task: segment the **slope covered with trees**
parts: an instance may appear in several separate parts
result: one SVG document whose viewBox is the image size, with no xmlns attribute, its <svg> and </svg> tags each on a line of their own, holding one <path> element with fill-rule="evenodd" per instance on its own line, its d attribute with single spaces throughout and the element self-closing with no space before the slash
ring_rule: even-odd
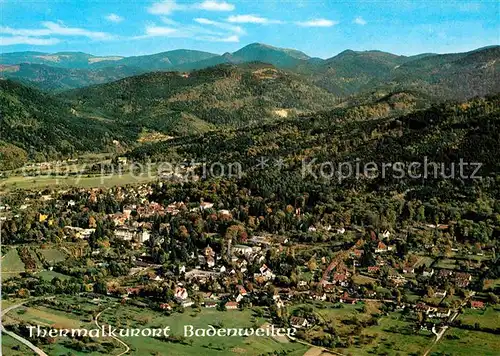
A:
<svg viewBox="0 0 500 356">
<path fill-rule="evenodd" d="M 187 137 L 137 148 L 129 156 L 135 159 L 168 160 L 167 152 L 175 152 L 176 156 L 188 160 L 218 162 L 229 164 L 239 162 L 250 185 L 271 192 L 279 190 L 282 199 L 292 201 L 294 195 L 305 190 L 314 195 L 328 194 L 329 189 L 342 189 L 371 192 L 376 191 L 404 193 L 426 201 L 434 197 L 446 200 L 474 199 L 485 193 L 497 200 L 500 196 L 498 174 L 500 167 L 496 158 L 500 151 L 500 96 L 478 99 L 460 104 L 448 103 L 402 115 L 392 112 L 380 112 L 377 105 L 339 109 L 279 122 L 237 130 L 210 133 L 199 137 Z M 321 175 L 322 164 L 331 162 L 337 165 L 345 162 L 355 166 L 356 161 L 363 167 L 365 163 L 372 162 L 377 163 L 379 175 L 374 177 L 366 176 L 363 170 L 339 181 L 336 175 L 329 176 L 331 167 L 326 166 L 326 177 Z M 419 162 L 423 167 L 425 160 L 436 163 L 438 167 L 434 176 L 434 166 L 430 167 L 426 178 L 413 178 L 408 167 L 412 162 Z M 388 168 L 386 177 L 381 176 L 382 163 L 404 163 L 405 172 L 402 178 L 395 168 Z M 483 179 L 471 179 L 476 166 L 469 165 L 463 169 L 463 177 L 459 170 L 460 159 L 469 164 L 481 163 L 480 171 L 475 173 Z M 268 169 L 260 170 L 258 164 L 260 157 L 265 157 L 269 164 Z M 272 163 L 282 158 L 285 168 L 279 169 Z M 453 168 L 455 176 L 449 177 Z"/>
<path fill-rule="evenodd" d="M 211 125 L 236 127 L 264 121 L 282 116 L 293 116 L 298 112 L 309 112 L 333 107 L 339 102 L 335 96 L 299 77 L 264 64 L 255 63 L 241 66 L 223 65 L 193 72 L 189 74 L 182 74 L 175 72 L 157 72 L 129 78 L 103 85 L 80 89 L 63 93 L 60 97 L 70 101 L 77 108 L 88 110 L 96 110 L 101 114 L 121 122 L 132 122 L 154 129 L 176 134 L 179 128 L 175 126 L 178 122 L 173 119 L 183 113 L 194 118 L 200 123 L 205 122 L 207 128 Z"/>
<path fill-rule="evenodd" d="M 37 160 L 70 156 L 80 152 L 97 152 L 112 149 L 114 145 L 113 140 L 128 142 L 136 135 L 138 128 L 118 126 L 109 121 L 94 119 L 84 114 L 75 112 L 71 107 L 48 95 L 39 91 L 8 80 L 0 80 L 0 169 L 7 169 L 22 165 L 28 157 Z"/>
</svg>

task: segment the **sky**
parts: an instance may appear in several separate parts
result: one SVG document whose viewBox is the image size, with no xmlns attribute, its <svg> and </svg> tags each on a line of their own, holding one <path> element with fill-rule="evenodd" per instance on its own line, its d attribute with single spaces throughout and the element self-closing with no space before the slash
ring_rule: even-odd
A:
<svg viewBox="0 0 500 356">
<path fill-rule="evenodd" d="M 411 55 L 421 53 L 439 53 L 462 52 L 490 45 L 500 44 L 500 0 L 467 1 L 409 0 L 199 0 L 0 0 L 0 52 L 33 51 L 47 52 L 80 51 L 100 56 L 107 55 L 131 56 L 156 53 L 180 48 L 201 50 L 219 54 L 233 52 L 250 43 L 259 42 L 279 47 L 294 48 L 314 57 L 329 58 L 347 49 L 358 50 L 380 50 L 402 55 Z"/>
</svg>

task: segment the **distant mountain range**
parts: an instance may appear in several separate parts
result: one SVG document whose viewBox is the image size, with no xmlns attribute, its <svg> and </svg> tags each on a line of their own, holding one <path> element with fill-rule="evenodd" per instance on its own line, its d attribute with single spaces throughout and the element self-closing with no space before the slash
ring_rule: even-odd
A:
<svg viewBox="0 0 500 356">
<path fill-rule="evenodd" d="M 378 51 L 346 51 L 326 60 L 311 58 L 302 52 L 253 43 L 233 53 L 218 55 L 204 52 L 181 50 L 140 57 L 99 57 L 73 52 L 50 54 L 35 52 L 10 53 L 1 56 L 0 105 L 0 160 L 5 168 L 18 166 L 28 159 L 42 160 L 89 152 L 113 151 L 136 146 L 141 134 L 154 132 L 176 137 L 204 133 L 211 130 L 257 126 L 276 121 L 307 115 L 321 117 L 322 113 L 351 108 L 349 116 L 354 120 L 365 120 L 402 114 L 426 108 L 431 104 L 451 100 L 463 100 L 500 93 L 500 46 L 482 48 L 471 52 L 439 55 L 428 54 L 406 57 Z"/>
<path fill-rule="evenodd" d="M 469 52 L 452 54 L 440 54 L 426 53 L 413 56 L 400 56 L 380 51 L 357 51 L 347 50 L 329 59 L 312 58 L 302 52 L 292 49 L 280 48 L 258 43 L 253 43 L 235 52 L 218 55 L 212 53 L 182 49 L 150 55 L 130 57 L 108 56 L 95 56 L 79 52 L 63 52 L 50 54 L 39 52 L 20 52 L 0 54 L 0 76 L 35 86 L 44 90 L 59 91 L 110 82 L 127 77 L 153 71 L 189 71 L 206 68 L 222 64 L 240 64 L 252 62 L 259 62 L 271 64 L 277 68 L 292 72 L 342 98 L 376 89 L 392 88 L 398 90 L 413 89 L 429 91 L 445 99 L 465 99 L 478 95 L 499 91 L 500 46 L 486 47 Z"/>
</svg>

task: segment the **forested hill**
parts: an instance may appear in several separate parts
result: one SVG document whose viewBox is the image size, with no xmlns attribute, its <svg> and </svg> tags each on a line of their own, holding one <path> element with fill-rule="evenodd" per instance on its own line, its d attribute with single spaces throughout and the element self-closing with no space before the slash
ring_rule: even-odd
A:
<svg viewBox="0 0 500 356">
<path fill-rule="evenodd" d="M 0 169 L 10 169 L 22 165 L 28 157 L 32 159 L 41 160 L 52 158 L 66 157 L 76 153 L 87 152 L 100 152 L 114 147 L 113 139 L 125 143 L 137 136 L 137 128 L 120 126 L 108 121 L 95 119 L 82 113 L 78 113 L 69 106 L 45 93 L 39 91 L 8 80 L 0 80 Z"/>
<path fill-rule="evenodd" d="M 498 93 L 500 89 L 500 46 L 491 46 L 464 53 L 441 54 L 425 53 L 412 56 L 404 56 L 375 50 L 365 51 L 346 50 L 328 59 L 312 58 L 302 52 L 292 49 L 280 48 L 254 42 L 234 52 L 221 55 L 191 50 L 176 50 L 149 55 L 132 57 L 122 57 L 114 56 L 100 57 L 78 52 L 53 53 L 27 52 L 0 54 L 0 77 L 18 80 L 45 90 L 58 91 L 109 82 L 125 77 L 153 71 L 190 71 L 208 68 L 223 64 L 239 65 L 254 62 L 268 63 L 279 69 L 293 73 L 341 98 L 367 93 L 374 90 L 398 91 L 405 90 L 414 90 L 423 91 L 439 100 L 465 100 L 473 97 Z"/>
<path fill-rule="evenodd" d="M 472 97 L 500 93 L 500 46 L 492 46 L 469 52 L 439 55 L 431 54 L 408 57 L 395 55 L 378 51 L 366 51 L 362 52 L 346 51 L 330 59 L 312 64 L 303 65 L 296 69 L 312 79 L 316 84 L 341 97 L 382 89 L 393 91 L 398 90 L 419 90 L 437 99 L 444 100 L 466 100 Z"/>
<path fill-rule="evenodd" d="M 293 200 L 293 196 L 300 192 L 308 191 L 318 195 L 325 194 L 331 189 L 400 192 L 424 200 L 435 198 L 450 200 L 474 199 L 483 194 L 500 199 L 500 189 L 498 177 L 500 167 L 497 158 L 500 153 L 500 95 L 484 99 L 476 99 L 460 104 L 442 104 L 397 117 L 385 116 L 366 120 L 374 115 L 366 106 L 364 111 L 358 107 L 336 110 L 241 130 L 208 133 L 198 138 L 188 137 L 137 148 L 129 156 L 134 159 L 170 160 L 168 153 L 175 152 L 176 157 L 188 160 L 229 163 L 241 162 L 244 174 L 243 179 L 247 180 L 250 188 L 257 189 L 263 196 L 279 191 L 283 199 Z M 323 162 L 339 163 L 360 160 L 360 164 L 374 162 L 378 164 L 401 162 L 408 164 L 412 162 L 423 163 L 426 156 L 429 162 L 443 163 L 446 169 L 450 169 L 453 162 L 458 166 L 460 158 L 469 163 L 478 162 L 483 164 L 479 173 L 484 179 L 462 179 L 456 171 L 454 179 L 447 179 L 430 175 L 428 179 L 412 179 L 407 173 L 401 180 L 392 176 L 371 178 L 357 176 L 338 181 L 336 177 L 322 179 L 318 172 Z M 304 162 L 313 162 L 311 169 L 314 174 L 303 176 Z M 258 165 L 260 157 L 267 158 L 268 168 L 261 170 Z M 273 165 L 281 157 L 285 166 L 281 170 Z M 471 165 L 464 171 L 468 176 L 472 175 Z"/>
<path fill-rule="evenodd" d="M 50 92 L 60 91 L 104 83 L 143 73 L 144 71 L 139 68 L 127 66 L 119 66 L 89 69 L 80 69 L 56 67 L 43 64 L 36 64 L 22 63 L 18 65 L 5 65 L 0 67 L 0 73 L 3 78 L 15 80 L 29 86 L 31 86 Z"/>
<path fill-rule="evenodd" d="M 133 122 L 154 129 L 174 134 L 206 131 L 214 125 L 235 127 L 264 122 L 268 120 L 286 116 L 293 117 L 299 113 L 310 112 L 332 108 L 339 103 L 338 98 L 301 77 L 278 69 L 270 65 L 257 63 L 238 65 L 221 65 L 185 74 L 174 72 L 156 72 L 128 78 L 111 83 L 71 91 L 63 93 L 58 97 L 69 101 L 78 110 L 82 109 L 88 111 L 94 110 L 98 114 L 122 122 Z"/>
</svg>

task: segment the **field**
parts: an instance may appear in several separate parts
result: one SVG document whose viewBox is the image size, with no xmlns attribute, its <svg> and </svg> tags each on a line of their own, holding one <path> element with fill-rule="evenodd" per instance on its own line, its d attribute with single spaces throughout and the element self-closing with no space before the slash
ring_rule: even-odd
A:
<svg viewBox="0 0 500 356">
<path fill-rule="evenodd" d="M 1 340 L 1 344 L 2 350 L 1 354 L 8 356 L 22 356 L 31 355 L 31 350 L 27 347 L 16 340 L 10 336 L 2 333 Z"/>
<path fill-rule="evenodd" d="M 64 305 L 79 306 L 69 311 L 64 311 L 45 305 L 38 305 L 21 307 L 8 313 L 5 319 L 5 323 L 10 323 L 22 321 L 37 325 L 59 327 L 74 328 L 81 327 L 89 329 L 95 328 L 91 316 L 108 307 L 99 318 L 99 325 L 109 324 L 115 327 L 154 328 L 170 326 L 171 330 L 170 335 L 181 336 L 184 332 L 184 325 L 192 325 L 196 328 L 207 328 L 211 325 L 227 328 L 245 328 L 261 326 L 265 323 L 265 319 L 254 316 L 254 312 L 250 309 L 242 311 L 236 310 L 221 312 L 214 309 L 203 309 L 198 312 L 191 308 L 186 308 L 185 313 L 175 313 L 170 316 L 162 313 L 144 309 L 130 305 L 119 305 L 115 299 L 103 297 L 101 301 L 93 303 L 88 298 L 63 296 L 56 300 Z M 163 355 L 167 356 L 220 355 L 242 354 L 255 356 L 278 350 L 286 350 L 290 356 L 301 356 L 307 351 L 308 347 L 298 343 L 290 342 L 279 342 L 269 337 L 197 337 L 187 338 L 182 342 L 164 341 L 150 337 L 125 337 L 121 339 L 131 347 L 129 355 Z M 94 356 L 108 354 L 117 354 L 124 350 L 123 346 L 109 338 L 99 339 L 100 345 L 110 345 L 114 348 L 109 353 L 101 352 L 82 353 L 68 347 L 69 340 L 65 338 L 58 338 L 55 344 L 43 345 L 42 349 L 51 355 L 62 355 L 70 352 L 75 355 L 89 355 Z M 10 346 L 4 348 L 4 355 L 20 355 L 11 349 Z"/>
<path fill-rule="evenodd" d="M 372 338 L 366 345 L 356 345 L 352 346 L 347 349 L 338 349 L 342 354 L 360 355 L 420 355 L 430 344 L 433 340 L 433 336 L 430 332 L 424 331 L 414 332 L 412 329 L 412 324 L 404 320 L 400 313 L 394 312 L 380 319 L 379 325 L 372 326 L 364 329 L 361 334 L 366 339 Z"/>
<path fill-rule="evenodd" d="M 25 267 L 19 256 L 17 251 L 15 248 L 11 248 L 2 258 L 1 263 L 1 272 L 2 278 L 7 278 L 15 276 L 25 271 Z"/>
<path fill-rule="evenodd" d="M 51 271 L 45 270 L 47 271 L 42 271 L 37 274 L 39 276 L 47 280 L 51 280 L 56 277 L 62 280 L 68 279 L 72 277 L 69 276 L 55 271 Z"/>
<path fill-rule="evenodd" d="M 467 356 L 471 355 L 492 356 L 498 355 L 498 350 L 500 350 L 500 337 L 497 335 L 481 332 L 464 330 L 453 328 L 447 332 L 437 345 L 433 347 L 430 355 L 446 354 L 447 355 L 460 356 L 462 355 Z"/>
<path fill-rule="evenodd" d="M 157 353 L 161 355 L 191 356 L 200 354 L 209 355 L 228 355 L 235 354 L 258 355 L 276 350 L 289 350 L 295 352 L 289 355 L 302 355 L 308 348 L 298 343 L 280 343 L 268 337 L 207 337 L 188 338 L 186 344 L 161 341 L 153 338 L 128 338 L 124 340 L 132 349 L 131 355 L 143 355 Z M 127 306 L 121 306 L 111 310 L 106 310 L 102 315 L 101 320 L 114 326 L 147 327 L 171 327 L 171 335 L 179 336 L 183 334 L 183 325 L 192 325 L 196 328 L 206 328 L 210 325 L 216 324 L 225 328 L 255 327 L 264 324 L 265 319 L 254 317 L 252 310 L 234 310 L 222 312 L 212 309 L 204 309 L 199 313 L 195 313 L 193 309 L 187 308 L 184 313 L 176 313 L 170 316 L 150 311 L 145 312 L 140 309 Z"/>
<path fill-rule="evenodd" d="M 121 175 L 116 174 L 112 177 L 106 176 L 94 176 L 72 177 L 55 177 L 51 176 L 47 177 L 28 177 L 16 176 L 10 177 L 4 180 L 0 180 L 0 191 L 14 189 L 42 189 L 48 187 L 57 187 L 61 188 L 74 187 L 90 188 L 95 187 L 110 187 L 138 183 L 148 182 L 157 178 L 148 174 L 140 175 L 125 174 Z"/>
<path fill-rule="evenodd" d="M 460 315 L 459 319 L 463 324 L 472 325 L 478 323 L 481 328 L 490 328 L 494 329 L 500 326 L 500 311 L 498 308 L 488 307 L 483 310 L 466 309 L 462 315 Z"/>
<path fill-rule="evenodd" d="M 458 265 L 456 260 L 454 259 L 445 258 L 441 260 L 435 265 L 438 268 L 454 270 L 454 269 L 458 269 Z"/>
<path fill-rule="evenodd" d="M 56 263 L 62 261 L 63 261 L 67 258 L 67 254 L 57 248 L 45 248 L 47 249 L 40 248 L 42 249 L 38 249 L 38 251 L 48 262 L 52 263 Z"/>
</svg>

